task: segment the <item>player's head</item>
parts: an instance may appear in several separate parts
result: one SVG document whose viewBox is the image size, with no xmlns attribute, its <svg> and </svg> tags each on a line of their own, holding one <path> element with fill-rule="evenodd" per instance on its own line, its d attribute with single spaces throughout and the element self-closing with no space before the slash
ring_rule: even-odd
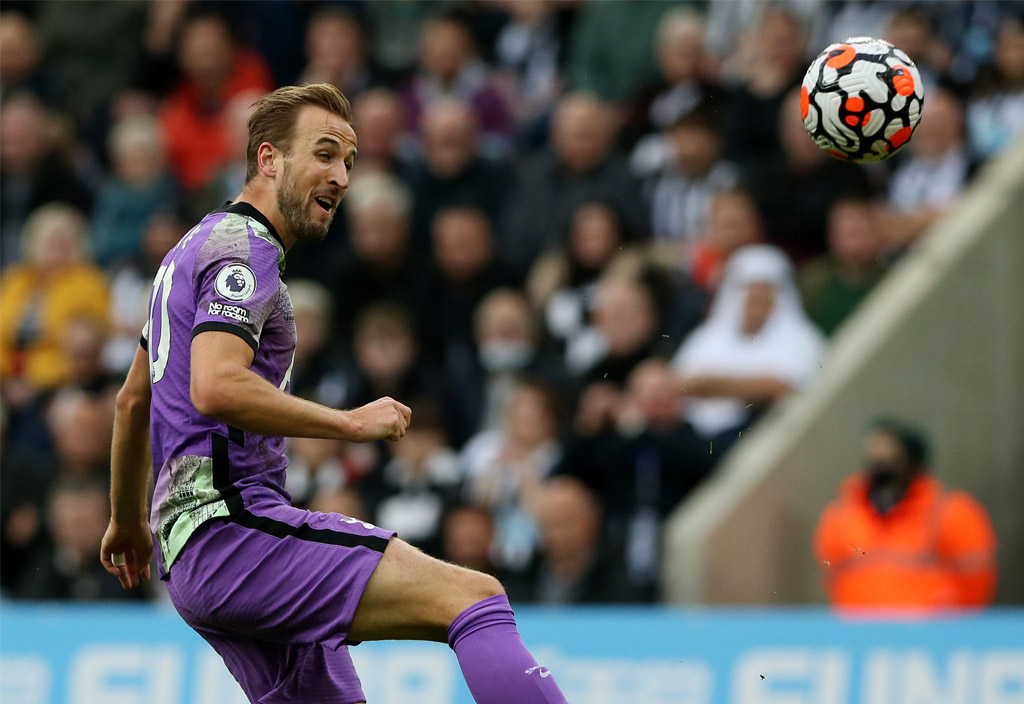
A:
<svg viewBox="0 0 1024 704">
<path fill-rule="evenodd" d="M 339 204 L 348 187 L 348 175 L 355 159 L 356 137 L 351 125 L 351 104 L 336 87 L 330 84 L 280 87 L 257 101 L 248 123 L 249 136 L 246 154 L 246 185 L 261 177 L 272 183 L 278 207 L 290 235 L 299 241 L 318 241 L 324 238 Z"/>
</svg>

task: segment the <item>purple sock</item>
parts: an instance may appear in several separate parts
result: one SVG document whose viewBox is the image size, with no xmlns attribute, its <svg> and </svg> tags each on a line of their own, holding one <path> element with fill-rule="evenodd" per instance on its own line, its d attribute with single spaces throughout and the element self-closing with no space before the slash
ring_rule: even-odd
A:
<svg viewBox="0 0 1024 704">
<path fill-rule="evenodd" d="M 547 668 L 540 667 L 522 642 L 509 601 L 505 595 L 496 595 L 483 600 L 466 609 L 449 626 L 447 634 L 448 643 L 456 653 L 465 679 L 477 704 L 568 704 Z"/>
</svg>

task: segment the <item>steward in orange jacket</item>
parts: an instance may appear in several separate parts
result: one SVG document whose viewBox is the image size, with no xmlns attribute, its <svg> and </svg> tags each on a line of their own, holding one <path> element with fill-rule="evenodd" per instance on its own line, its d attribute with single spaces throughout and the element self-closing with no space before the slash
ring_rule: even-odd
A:
<svg viewBox="0 0 1024 704">
<path fill-rule="evenodd" d="M 920 435 L 898 423 L 887 421 L 876 424 L 866 441 L 866 471 L 843 482 L 841 495 L 824 510 L 815 535 L 816 558 L 823 570 L 825 586 L 833 605 L 841 609 L 879 609 L 935 611 L 983 606 L 991 602 L 996 585 L 995 536 L 985 509 L 965 492 L 947 490 L 942 483 L 927 474 L 925 444 Z"/>
</svg>

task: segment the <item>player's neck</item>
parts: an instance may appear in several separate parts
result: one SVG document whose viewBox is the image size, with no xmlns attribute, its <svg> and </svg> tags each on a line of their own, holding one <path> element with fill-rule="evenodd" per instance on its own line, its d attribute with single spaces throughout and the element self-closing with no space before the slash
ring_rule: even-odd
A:
<svg viewBox="0 0 1024 704">
<path fill-rule="evenodd" d="M 272 190 L 261 185 L 256 179 L 246 184 L 240 194 L 236 197 L 235 202 L 242 201 L 251 205 L 263 214 L 275 229 L 281 241 L 285 251 L 289 251 L 296 241 L 294 234 L 288 228 L 277 204 L 277 200 Z"/>
</svg>

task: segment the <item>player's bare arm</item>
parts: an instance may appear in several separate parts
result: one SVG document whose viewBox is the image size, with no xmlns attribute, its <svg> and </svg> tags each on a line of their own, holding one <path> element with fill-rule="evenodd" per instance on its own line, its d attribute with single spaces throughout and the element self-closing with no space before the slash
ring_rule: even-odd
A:
<svg viewBox="0 0 1024 704">
<path fill-rule="evenodd" d="M 364 442 L 382 439 L 396 441 L 404 435 L 411 419 L 411 409 L 401 403 L 386 397 L 351 411 L 340 411 L 286 393 L 250 370 L 254 354 L 252 348 L 241 338 L 226 332 L 206 331 L 192 339 L 191 352 L 192 369 L 190 392 L 193 405 L 200 413 L 246 431 L 267 435 L 294 437 L 338 438 L 356 442 Z"/>
<path fill-rule="evenodd" d="M 150 562 L 153 552 L 152 536 L 148 522 L 147 488 L 151 465 L 149 436 L 150 406 L 151 395 L 147 354 L 140 346 L 124 384 L 117 396 L 111 458 L 111 520 L 101 544 L 101 561 L 108 572 L 117 576 L 124 588 L 131 588 L 150 578 Z"/>
</svg>

